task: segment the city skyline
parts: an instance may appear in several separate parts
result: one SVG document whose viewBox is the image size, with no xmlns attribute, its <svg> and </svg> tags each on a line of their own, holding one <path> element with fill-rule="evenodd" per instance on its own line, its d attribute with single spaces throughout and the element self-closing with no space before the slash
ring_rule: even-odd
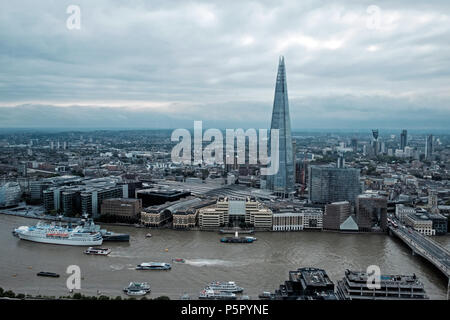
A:
<svg viewBox="0 0 450 320">
<path fill-rule="evenodd" d="M 441 39 L 448 37 L 449 5 L 442 0 L 424 4 L 400 2 L 359 3 L 295 3 L 289 0 L 281 4 L 244 2 L 240 4 L 223 6 L 218 2 L 162 3 L 136 3 L 117 6 L 104 2 L 79 2 L 81 13 L 80 30 L 67 30 L 67 4 L 42 1 L 32 12 L 19 11 L 18 6 L 25 4 L 3 3 L 0 37 L 2 48 L 0 83 L 0 127 L 35 127 L 112 128 L 127 127 L 170 128 L 185 127 L 194 120 L 203 120 L 208 127 L 267 127 L 270 122 L 272 63 L 280 54 L 290 61 L 291 120 L 293 129 L 368 128 L 447 129 L 450 116 L 448 86 L 448 49 Z M 370 25 L 376 9 L 380 24 Z"/>
<path fill-rule="evenodd" d="M 13 305 L 31 302 L 37 306 L 74 301 L 118 305 L 133 300 L 147 310 L 150 305 L 169 317 L 272 317 L 284 312 L 331 301 L 412 301 L 450 300 L 450 49 L 450 1 L 436 0 L 420 3 L 407 1 L 281 0 L 245 0 L 231 3 L 215 0 L 130 0 L 64 1 L 54 0 L 20 0 L 0 3 L 0 242 L 0 270 L 0 301 Z M 415 308 L 398 306 L 402 313 Z"/>
</svg>

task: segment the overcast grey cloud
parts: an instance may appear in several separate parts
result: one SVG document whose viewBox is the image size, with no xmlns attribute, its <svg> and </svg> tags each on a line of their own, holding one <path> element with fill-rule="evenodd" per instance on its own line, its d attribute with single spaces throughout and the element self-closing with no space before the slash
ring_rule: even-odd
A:
<svg viewBox="0 0 450 320">
<path fill-rule="evenodd" d="M 445 0 L 420 3 L 409 1 L 174 1 L 19 1 L 1 1 L 0 8 L 0 127 L 44 127 L 48 126 L 95 127 L 143 127 L 168 128 L 192 126 L 192 120 L 203 120 L 208 124 L 219 126 L 268 127 L 270 120 L 278 56 L 285 55 L 292 124 L 293 128 L 363 128 L 368 127 L 391 128 L 446 129 L 450 125 L 450 2 Z M 81 30 L 68 30 L 66 8 L 73 3 L 81 8 Z M 374 29 L 370 24 L 373 17 L 367 10 L 372 4 L 380 8 L 379 23 Z"/>
</svg>

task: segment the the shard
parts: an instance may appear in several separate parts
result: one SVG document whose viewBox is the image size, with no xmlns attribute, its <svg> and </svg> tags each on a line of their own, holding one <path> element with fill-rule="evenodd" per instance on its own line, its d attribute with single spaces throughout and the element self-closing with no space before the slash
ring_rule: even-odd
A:
<svg viewBox="0 0 450 320">
<path fill-rule="evenodd" d="M 267 188 L 271 190 L 280 197 L 288 197 L 294 193 L 294 159 L 289 110 L 286 76 L 284 57 L 280 57 L 276 82 L 275 92 L 272 116 L 271 129 L 279 129 L 279 169 L 276 174 L 267 176 Z"/>
</svg>

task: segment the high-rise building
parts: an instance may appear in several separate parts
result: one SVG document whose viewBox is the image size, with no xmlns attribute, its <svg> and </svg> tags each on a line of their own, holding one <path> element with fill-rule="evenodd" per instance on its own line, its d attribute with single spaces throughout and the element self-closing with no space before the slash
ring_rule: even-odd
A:
<svg viewBox="0 0 450 320">
<path fill-rule="evenodd" d="M 401 134 L 400 137 L 400 148 L 403 150 L 405 150 L 405 148 L 407 145 L 407 130 L 403 129 Z"/>
<path fill-rule="evenodd" d="M 308 183 L 308 197 L 310 202 L 324 204 L 342 201 L 348 201 L 355 204 L 356 197 L 361 193 L 360 180 L 360 170 L 353 168 L 339 168 L 323 166 L 309 166 Z"/>
<path fill-rule="evenodd" d="M 378 155 L 380 147 L 380 143 L 378 139 L 379 135 L 379 133 L 378 129 L 373 129 L 372 131 L 373 139 L 372 143 L 373 153 L 374 155 Z"/>
<path fill-rule="evenodd" d="M 18 205 L 21 197 L 22 193 L 19 183 L 15 182 L 7 182 L 1 185 L 0 186 L 0 208 L 5 207 L 10 207 Z"/>
<path fill-rule="evenodd" d="M 111 198 L 109 199 L 105 199 L 101 204 L 101 217 L 105 219 L 105 217 L 113 222 L 119 222 L 134 223 L 139 222 L 142 209 L 142 199 L 116 198 Z"/>
<path fill-rule="evenodd" d="M 279 169 L 276 174 L 267 176 L 267 188 L 279 196 L 286 197 L 294 193 L 294 168 L 293 145 L 292 141 L 288 99 L 286 76 L 284 57 L 280 57 L 276 82 L 274 101 L 271 126 L 271 130 L 275 129 L 279 129 Z"/>
<path fill-rule="evenodd" d="M 387 228 L 387 199 L 384 197 L 377 194 L 362 194 L 357 197 L 356 206 L 356 217 L 358 226 L 360 231 L 385 231 Z"/>
<path fill-rule="evenodd" d="M 345 159 L 343 155 L 341 153 L 338 157 L 337 162 L 337 168 L 344 168 L 345 166 Z"/>
<path fill-rule="evenodd" d="M 330 230 L 339 230 L 342 223 L 347 220 L 347 219 L 351 214 L 351 204 L 347 201 L 343 201 L 341 202 L 336 202 L 329 204 L 325 205 L 325 211 L 323 217 L 323 228 Z"/>
<path fill-rule="evenodd" d="M 359 141 L 355 138 L 352 138 L 351 141 L 351 146 L 354 152 L 357 152 L 358 142 Z"/>
<path fill-rule="evenodd" d="M 433 134 L 432 136 L 431 134 L 426 137 L 425 150 L 425 157 L 426 159 L 430 159 L 432 155 L 433 149 Z"/>
</svg>

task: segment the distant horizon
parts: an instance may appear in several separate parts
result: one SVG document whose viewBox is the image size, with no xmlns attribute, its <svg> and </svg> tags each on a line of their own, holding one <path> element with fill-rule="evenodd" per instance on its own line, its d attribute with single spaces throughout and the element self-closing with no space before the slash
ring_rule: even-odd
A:
<svg viewBox="0 0 450 320">
<path fill-rule="evenodd" d="M 0 134 L 7 132 L 30 132 L 28 133 L 37 132 L 49 133 L 68 132 L 84 132 L 107 131 L 172 131 L 179 128 L 160 128 L 138 127 L 58 127 L 0 127 Z M 339 133 L 343 134 L 348 133 L 354 133 L 372 135 L 372 129 L 378 129 L 380 134 L 380 135 L 391 134 L 400 135 L 402 129 L 406 129 L 409 134 L 443 134 L 445 135 L 450 134 L 450 129 L 421 129 L 395 128 L 359 128 L 351 129 L 329 128 L 292 128 L 292 133 Z M 211 128 L 216 128 L 220 130 L 233 129 L 239 129 L 241 128 L 245 130 L 252 127 L 221 128 L 219 127 L 204 127 L 203 130 Z M 191 127 L 183 127 L 184 129 L 193 130 L 193 126 Z M 257 129 L 269 129 L 268 127 L 266 128 L 254 128 Z"/>
</svg>

